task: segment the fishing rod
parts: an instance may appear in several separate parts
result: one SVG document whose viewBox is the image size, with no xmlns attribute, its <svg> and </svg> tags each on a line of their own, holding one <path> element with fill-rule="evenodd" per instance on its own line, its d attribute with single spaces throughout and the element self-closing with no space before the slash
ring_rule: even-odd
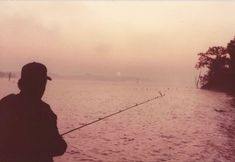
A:
<svg viewBox="0 0 235 162">
<path fill-rule="evenodd" d="M 76 128 L 70 130 L 66 132 L 61 134 L 61 136 L 63 136 L 72 132 L 80 129 L 87 126 L 95 123 L 101 121 L 110 117 L 118 114 L 133 108 L 144 104 L 146 103 L 154 100 L 165 96 L 165 94 L 162 94 L 159 90 L 159 94 L 161 95 L 155 97 L 151 99 L 146 100 L 146 101 L 141 102 L 126 108 L 110 114 L 106 116 L 102 117 L 90 122 Z"/>
</svg>

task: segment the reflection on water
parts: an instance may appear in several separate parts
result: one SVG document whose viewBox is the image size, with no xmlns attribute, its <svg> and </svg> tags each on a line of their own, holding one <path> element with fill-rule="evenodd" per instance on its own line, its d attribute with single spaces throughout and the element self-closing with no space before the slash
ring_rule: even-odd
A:
<svg viewBox="0 0 235 162">
<path fill-rule="evenodd" d="M 235 133 L 235 101 L 230 97 L 225 94 L 200 90 L 192 88 L 166 87 L 162 87 L 151 84 L 144 84 L 128 83 L 71 81 L 55 80 L 49 84 L 44 99 L 49 103 L 58 116 L 58 126 L 61 133 L 78 126 L 119 110 L 123 108 L 157 96 L 159 89 L 167 95 L 164 98 L 150 102 L 108 119 L 74 132 L 65 136 L 69 146 L 65 156 L 55 158 L 55 162 L 94 161 L 98 161 L 131 162 L 129 161 L 159 162 L 163 161 L 194 162 L 202 161 L 209 162 L 230 162 L 235 161 L 235 143 L 234 139 Z M 0 89 L 0 98 L 11 91 L 18 92 L 15 84 L 0 79 L 1 84 L 6 84 L 5 88 Z"/>
</svg>

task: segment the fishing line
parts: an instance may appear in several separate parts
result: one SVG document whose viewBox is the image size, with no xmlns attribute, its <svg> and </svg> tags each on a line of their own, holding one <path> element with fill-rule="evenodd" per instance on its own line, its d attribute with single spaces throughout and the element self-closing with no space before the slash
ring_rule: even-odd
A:
<svg viewBox="0 0 235 162">
<path fill-rule="evenodd" d="M 142 102 L 136 104 L 128 107 L 124 109 L 118 111 L 110 114 L 106 116 L 102 117 L 90 122 L 76 128 L 70 130 L 66 132 L 61 134 L 61 136 L 63 136 L 72 132 L 80 129 L 95 123 L 101 121 L 110 117 L 118 114 L 128 110 L 144 104 L 145 104 L 154 100 L 165 96 L 165 94 L 162 94 L 159 90 L 159 93 L 160 95 Z"/>
</svg>

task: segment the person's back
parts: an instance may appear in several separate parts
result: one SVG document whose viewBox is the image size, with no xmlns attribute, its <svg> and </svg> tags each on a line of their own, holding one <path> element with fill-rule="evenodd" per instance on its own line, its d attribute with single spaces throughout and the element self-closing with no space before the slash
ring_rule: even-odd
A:
<svg viewBox="0 0 235 162">
<path fill-rule="evenodd" d="M 65 142 L 59 134 L 56 124 L 57 117 L 51 110 L 49 105 L 42 101 L 41 98 L 44 92 L 46 84 L 45 78 L 41 80 L 38 76 L 42 77 L 42 74 L 38 73 L 36 77 L 32 75 L 28 81 L 25 80 L 29 79 L 25 75 L 23 71 L 28 71 L 23 68 L 22 73 L 21 79 L 19 82 L 20 93 L 16 95 L 12 94 L 3 98 L 0 102 L 0 131 L 1 129 L 0 138 L 0 162 L 52 162 L 54 156 L 58 156 L 63 154 L 66 150 L 67 146 Z M 36 63 L 31 63 L 29 67 L 36 66 L 36 69 L 33 70 L 34 72 L 41 71 L 37 69 L 44 65 Z"/>
</svg>

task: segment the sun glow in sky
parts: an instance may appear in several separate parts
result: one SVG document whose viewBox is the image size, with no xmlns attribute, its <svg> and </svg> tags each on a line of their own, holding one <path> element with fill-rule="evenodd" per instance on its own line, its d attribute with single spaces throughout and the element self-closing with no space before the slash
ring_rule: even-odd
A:
<svg viewBox="0 0 235 162">
<path fill-rule="evenodd" d="M 0 6 L 0 71 L 19 71 L 23 64 L 31 61 L 35 61 L 45 63 L 48 67 L 49 71 L 65 75 L 71 75 L 87 73 L 110 75 L 116 75 L 117 72 L 123 75 L 144 77 L 147 78 L 157 78 L 174 74 L 175 75 L 195 76 L 194 66 L 197 60 L 197 53 L 206 51 L 209 46 L 220 45 L 225 46 L 235 36 L 235 2 L 231 1 L 160 1 L 54 1 L 35 1 L 31 2 L 23 1 L 19 2 L 3 1 Z"/>
</svg>

